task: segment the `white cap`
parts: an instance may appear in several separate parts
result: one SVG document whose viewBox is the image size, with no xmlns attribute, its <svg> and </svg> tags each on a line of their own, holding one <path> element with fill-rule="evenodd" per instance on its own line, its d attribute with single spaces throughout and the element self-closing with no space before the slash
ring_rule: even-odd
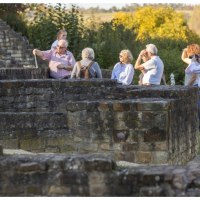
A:
<svg viewBox="0 0 200 200">
<path fill-rule="evenodd" d="M 146 51 L 147 51 L 155 55 L 157 55 L 157 51 L 158 51 L 156 46 L 153 44 L 147 44 L 146 47 Z"/>
</svg>

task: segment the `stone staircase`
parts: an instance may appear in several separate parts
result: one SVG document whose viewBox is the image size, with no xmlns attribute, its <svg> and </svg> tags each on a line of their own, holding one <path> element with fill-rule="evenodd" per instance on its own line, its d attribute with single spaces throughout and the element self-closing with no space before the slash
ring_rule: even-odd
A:
<svg viewBox="0 0 200 200">
<path fill-rule="evenodd" d="M 16 32 L 10 28 L 10 26 L 0 19 L 0 68 L 16 68 L 35 67 L 34 58 L 32 53 L 33 47 L 29 42 L 26 37 L 22 36 L 22 34 Z"/>
</svg>

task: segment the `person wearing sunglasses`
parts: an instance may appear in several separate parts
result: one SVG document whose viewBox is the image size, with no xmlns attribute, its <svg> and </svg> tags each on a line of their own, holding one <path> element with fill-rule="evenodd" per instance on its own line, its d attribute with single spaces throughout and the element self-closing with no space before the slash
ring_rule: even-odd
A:
<svg viewBox="0 0 200 200">
<path fill-rule="evenodd" d="M 74 57 L 72 53 L 71 52 L 67 50 L 68 44 L 69 43 L 65 40 L 62 39 L 58 41 L 58 44 L 55 50 L 51 49 L 52 50 L 43 51 L 36 49 L 33 50 L 33 54 L 38 56 L 42 59 L 44 60 L 48 60 L 49 62 L 50 76 L 51 78 L 60 79 L 66 78 L 66 79 L 70 78 L 71 74 L 71 72 L 76 62 Z"/>
<path fill-rule="evenodd" d="M 117 80 L 117 82 L 123 85 L 130 85 L 132 82 L 134 74 L 134 69 L 132 64 L 131 63 L 133 59 L 133 57 L 130 51 L 128 50 L 122 50 L 119 55 L 119 62 L 115 64 L 115 65 L 112 71 L 111 79 Z"/>
</svg>

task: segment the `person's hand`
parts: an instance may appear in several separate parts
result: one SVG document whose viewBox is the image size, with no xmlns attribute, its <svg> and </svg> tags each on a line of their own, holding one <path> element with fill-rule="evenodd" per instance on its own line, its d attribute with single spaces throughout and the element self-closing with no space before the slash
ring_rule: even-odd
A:
<svg viewBox="0 0 200 200">
<path fill-rule="evenodd" d="M 58 67 L 56 68 L 61 69 L 65 69 L 65 65 L 64 64 L 60 64 L 56 66 Z"/>
<path fill-rule="evenodd" d="M 183 51 L 187 52 L 187 48 L 184 48 Z"/>
<path fill-rule="evenodd" d="M 38 55 L 36 53 L 36 49 L 33 50 L 33 55 Z"/>
<path fill-rule="evenodd" d="M 183 53 L 187 55 L 187 50 L 188 52 L 187 48 L 184 48 L 183 51 Z"/>
<path fill-rule="evenodd" d="M 146 52 L 146 50 L 144 49 L 140 52 L 139 56 L 142 57 Z"/>
<path fill-rule="evenodd" d="M 144 74 L 146 73 L 146 71 L 143 67 L 143 69 L 141 69 L 141 73 Z"/>
</svg>

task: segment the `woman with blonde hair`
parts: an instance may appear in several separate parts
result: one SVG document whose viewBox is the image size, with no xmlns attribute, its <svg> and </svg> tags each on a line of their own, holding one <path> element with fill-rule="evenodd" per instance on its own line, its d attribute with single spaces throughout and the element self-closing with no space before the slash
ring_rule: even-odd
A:
<svg viewBox="0 0 200 200">
<path fill-rule="evenodd" d="M 58 31 L 57 34 L 57 40 L 54 41 L 51 47 L 51 49 L 56 49 L 58 44 L 58 41 L 62 39 L 65 40 L 67 39 L 67 32 L 63 29 L 62 29 Z"/>
<path fill-rule="evenodd" d="M 132 64 L 131 63 L 133 59 L 133 57 L 130 51 L 128 50 L 122 50 L 119 55 L 119 61 L 121 62 L 116 63 L 114 67 L 112 72 L 111 79 L 117 80 L 117 82 L 123 85 L 130 85 L 132 82 L 134 74 L 134 69 Z"/>
</svg>

